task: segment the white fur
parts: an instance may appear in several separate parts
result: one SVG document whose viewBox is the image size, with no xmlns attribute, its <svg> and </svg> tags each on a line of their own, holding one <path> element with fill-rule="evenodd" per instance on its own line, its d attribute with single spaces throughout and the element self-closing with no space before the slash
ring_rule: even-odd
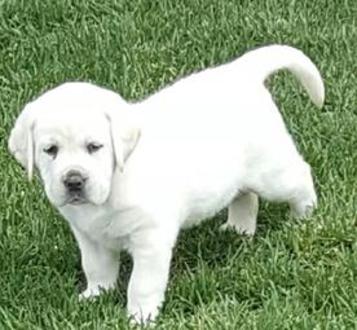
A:
<svg viewBox="0 0 357 330">
<path fill-rule="evenodd" d="M 298 153 L 279 112 L 263 82 L 274 71 L 284 68 L 289 69 L 301 82 L 316 105 L 321 107 L 324 99 L 323 82 L 314 64 L 301 52 L 291 47 L 275 45 L 255 50 L 228 64 L 194 74 L 175 83 L 140 103 L 128 104 L 118 94 L 86 83 L 66 83 L 46 93 L 28 105 L 19 117 L 11 134 L 9 144 L 10 150 L 32 175 L 33 160 L 43 179 L 49 199 L 69 222 L 81 250 L 83 268 L 89 285 L 80 297 L 98 296 L 100 289 L 114 288 L 119 266 L 118 252 L 126 248 L 133 256 L 134 264 L 128 290 L 128 312 L 137 322 L 154 320 L 163 301 L 168 278 L 171 255 L 180 228 L 194 225 L 229 206 L 229 215 L 226 227 L 233 227 L 237 232 L 254 235 L 258 205 L 257 195 L 272 201 L 288 202 L 296 215 L 305 216 L 316 206 L 316 200 L 310 168 Z M 88 177 L 86 189 L 87 203 L 79 205 L 66 204 L 65 191 L 61 179 L 69 169 L 78 169 Z M 45 145 L 54 141 L 60 145 L 58 157 L 52 159 L 42 151 Z M 85 144 L 88 140 L 100 141 L 104 147 L 92 156 L 85 151 Z"/>
</svg>

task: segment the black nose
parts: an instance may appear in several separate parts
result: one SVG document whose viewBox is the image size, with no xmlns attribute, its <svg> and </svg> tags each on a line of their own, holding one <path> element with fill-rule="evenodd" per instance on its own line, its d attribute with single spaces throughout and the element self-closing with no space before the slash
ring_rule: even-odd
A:
<svg viewBox="0 0 357 330">
<path fill-rule="evenodd" d="M 86 179 L 84 178 L 80 172 L 76 171 L 69 171 L 66 175 L 63 181 L 63 182 L 65 186 L 68 190 L 70 192 L 79 192 L 82 190 Z"/>
</svg>

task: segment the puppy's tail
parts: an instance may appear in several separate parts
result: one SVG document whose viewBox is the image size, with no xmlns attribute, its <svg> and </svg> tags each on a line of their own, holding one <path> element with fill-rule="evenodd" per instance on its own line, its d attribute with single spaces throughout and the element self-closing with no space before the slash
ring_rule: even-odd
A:
<svg viewBox="0 0 357 330">
<path fill-rule="evenodd" d="M 240 58 L 240 64 L 248 74 L 248 76 L 254 80 L 258 79 L 259 81 L 263 82 L 272 74 L 276 71 L 282 69 L 287 69 L 292 72 L 304 87 L 315 105 L 321 108 L 324 102 L 325 94 L 323 80 L 317 68 L 309 58 L 301 51 L 295 48 L 283 45 L 269 45 L 249 52 Z"/>
</svg>

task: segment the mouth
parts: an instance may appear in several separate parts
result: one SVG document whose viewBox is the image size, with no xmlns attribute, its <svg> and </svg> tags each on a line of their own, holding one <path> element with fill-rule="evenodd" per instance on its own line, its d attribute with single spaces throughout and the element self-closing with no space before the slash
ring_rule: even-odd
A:
<svg viewBox="0 0 357 330">
<path fill-rule="evenodd" d="M 72 205 L 76 206 L 79 205 L 86 204 L 88 203 L 87 199 L 84 196 L 77 194 L 73 195 L 70 195 L 66 200 L 64 203 L 64 205 Z"/>
</svg>

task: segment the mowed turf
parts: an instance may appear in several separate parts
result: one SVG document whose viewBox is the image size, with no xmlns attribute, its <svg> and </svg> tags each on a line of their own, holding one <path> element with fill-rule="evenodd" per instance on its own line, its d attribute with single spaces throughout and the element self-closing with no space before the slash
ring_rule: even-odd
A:
<svg viewBox="0 0 357 330">
<path fill-rule="evenodd" d="M 357 183 L 357 4 L 356 0 L 334 1 L 278 1 L 186 0 L 182 1 L 154 0 L 125 1 L 67 0 L 10 0 L 0 2 L 0 312 L 0 329 L 127 329 L 128 325 L 125 314 L 126 288 L 131 266 L 130 258 L 124 254 L 117 290 L 91 302 L 78 303 L 77 295 L 85 285 L 81 271 L 79 251 L 66 223 L 49 204 L 38 181 L 29 183 L 20 167 L 7 151 L 7 140 L 14 121 L 24 104 L 44 91 L 64 81 L 81 80 L 94 82 L 117 91 L 130 100 L 140 99 L 185 74 L 230 60 L 257 46 L 274 43 L 285 43 L 302 49 L 319 67 L 326 85 L 326 103 L 322 111 L 316 108 L 289 73 L 280 73 L 268 82 L 287 125 L 305 159 L 312 165 L 319 198 L 319 208 L 305 223 L 290 219 L 285 205 L 260 203 L 258 232 L 252 241 L 231 232 L 221 233 L 218 229 L 226 215 L 225 211 L 205 224 L 181 234 L 174 255 L 166 301 L 157 325 L 160 329 L 357 329 L 357 226 L 356 221 Z"/>
</svg>

